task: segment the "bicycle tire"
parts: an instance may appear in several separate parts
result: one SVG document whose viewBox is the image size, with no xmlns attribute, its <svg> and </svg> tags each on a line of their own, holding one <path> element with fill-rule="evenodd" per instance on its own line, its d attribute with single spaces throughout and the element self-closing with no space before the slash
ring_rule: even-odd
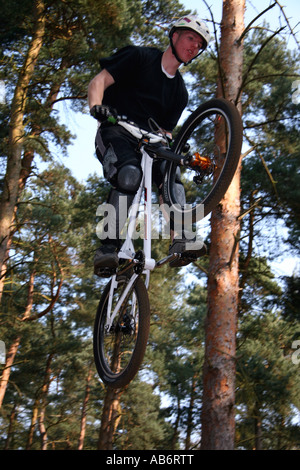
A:
<svg viewBox="0 0 300 470">
<path fill-rule="evenodd" d="M 196 190 L 200 193 L 195 200 L 194 196 L 184 205 L 176 192 L 176 175 L 179 167 L 173 162 L 167 162 L 165 169 L 162 188 L 163 202 L 172 207 L 171 217 L 175 217 L 177 212 L 182 216 L 189 215 L 193 224 L 208 215 L 219 203 L 225 194 L 236 171 L 240 158 L 242 142 L 242 123 L 240 115 L 234 104 L 222 98 L 216 98 L 200 105 L 188 118 L 184 123 L 174 141 L 172 149 L 175 153 L 180 154 L 184 153 L 184 148 L 190 139 L 200 154 L 208 155 L 211 162 L 211 167 L 215 169 L 202 183 L 197 185 L 191 179 L 183 179 L 181 173 L 181 182 L 186 194 L 189 190 L 193 195 Z M 221 152 L 215 137 L 217 132 L 216 122 L 220 133 L 221 125 L 225 129 L 226 141 L 226 149 Z M 181 172 L 185 173 L 186 169 L 181 167 Z M 191 168 L 190 173 L 195 174 L 195 170 Z M 201 204 L 203 210 L 198 210 Z"/>
<path fill-rule="evenodd" d="M 100 377 L 105 384 L 112 388 L 122 388 L 131 382 L 138 371 L 143 360 L 148 340 L 150 325 L 150 308 L 147 290 L 142 278 L 138 277 L 123 303 L 109 331 L 105 333 L 105 324 L 111 281 L 106 286 L 101 297 L 97 311 L 94 326 L 93 346 L 94 350 L 94 359 L 97 371 Z M 118 288 L 114 291 L 112 307 L 119 299 L 122 291 L 129 281 L 130 277 L 126 275 L 117 276 Z"/>
</svg>

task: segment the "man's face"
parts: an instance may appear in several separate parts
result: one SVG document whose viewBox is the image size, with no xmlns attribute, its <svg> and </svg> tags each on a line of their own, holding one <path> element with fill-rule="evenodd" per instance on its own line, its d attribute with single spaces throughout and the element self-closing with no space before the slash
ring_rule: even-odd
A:
<svg viewBox="0 0 300 470">
<path fill-rule="evenodd" d="M 203 48 L 203 40 L 201 36 L 194 32 L 189 30 L 184 30 L 182 31 L 175 31 L 173 35 L 173 43 L 176 50 L 177 54 L 183 62 L 187 63 L 188 62 L 198 55 L 199 51 Z"/>
</svg>

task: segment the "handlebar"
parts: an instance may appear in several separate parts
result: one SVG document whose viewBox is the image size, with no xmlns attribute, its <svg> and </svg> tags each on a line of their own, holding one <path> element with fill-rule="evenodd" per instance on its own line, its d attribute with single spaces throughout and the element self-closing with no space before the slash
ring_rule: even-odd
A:
<svg viewBox="0 0 300 470">
<path fill-rule="evenodd" d="M 161 132 L 156 132 L 158 133 L 148 131 L 143 129 L 133 122 L 128 120 L 125 116 L 119 116 L 115 117 L 110 115 L 107 120 L 107 121 L 113 124 L 118 124 L 125 128 L 129 132 L 138 139 L 147 139 L 151 144 L 160 142 L 168 145 L 168 140 L 165 134 Z"/>
<path fill-rule="evenodd" d="M 144 146 L 145 150 L 155 154 L 159 158 L 175 162 L 177 164 L 182 166 L 187 164 L 187 158 L 182 155 L 176 154 L 168 147 L 169 143 L 168 138 L 164 134 L 160 132 L 154 133 L 143 129 L 133 122 L 129 121 L 126 117 L 122 116 L 118 116 L 116 117 L 112 115 L 108 117 L 107 121 L 113 124 L 117 124 L 123 127 L 135 137 L 140 140 L 145 140 Z M 154 147 L 150 144 L 157 144 L 160 143 L 163 145 Z"/>
</svg>

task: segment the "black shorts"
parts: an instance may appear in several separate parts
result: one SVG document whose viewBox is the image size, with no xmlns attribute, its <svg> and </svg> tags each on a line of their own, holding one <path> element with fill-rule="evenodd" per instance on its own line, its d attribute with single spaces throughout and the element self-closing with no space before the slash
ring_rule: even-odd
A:
<svg viewBox="0 0 300 470">
<path fill-rule="evenodd" d="M 119 125 L 106 124 L 102 124 L 97 131 L 95 142 L 97 157 L 103 166 L 104 176 L 112 184 L 114 184 L 117 173 L 124 165 L 129 164 L 136 166 L 141 167 L 141 152 L 140 152 L 137 139 L 133 136 L 123 127 Z M 161 170 L 163 160 L 153 161 L 153 168 L 152 173 L 154 182 L 158 188 L 161 186 L 163 176 Z"/>
<path fill-rule="evenodd" d="M 139 164 L 141 160 L 141 154 L 138 149 L 138 141 L 125 129 L 119 125 L 110 125 L 112 124 L 104 125 L 102 124 L 99 128 L 96 137 L 96 150 L 97 156 L 101 163 L 103 164 L 104 155 L 108 147 L 111 145 L 117 157 L 116 167 L 121 168 L 125 164 Z"/>
</svg>

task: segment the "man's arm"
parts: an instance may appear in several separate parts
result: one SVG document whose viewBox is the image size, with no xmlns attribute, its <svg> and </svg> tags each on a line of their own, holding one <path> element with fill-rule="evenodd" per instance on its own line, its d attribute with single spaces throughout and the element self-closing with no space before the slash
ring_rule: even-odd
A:
<svg viewBox="0 0 300 470">
<path fill-rule="evenodd" d="M 102 103 L 104 92 L 107 88 L 115 83 L 114 79 L 110 73 L 104 68 L 100 73 L 93 78 L 88 87 L 88 102 L 90 110 L 94 105 L 101 105 Z"/>
</svg>

